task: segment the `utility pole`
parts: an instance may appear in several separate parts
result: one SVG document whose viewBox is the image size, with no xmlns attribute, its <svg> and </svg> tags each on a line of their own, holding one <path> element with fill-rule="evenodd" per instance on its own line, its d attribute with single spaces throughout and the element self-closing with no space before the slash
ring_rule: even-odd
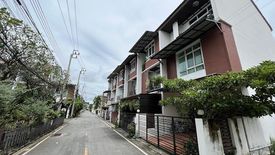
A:
<svg viewBox="0 0 275 155">
<path fill-rule="evenodd" d="M 77 96 L 79 87 L 79 85 L 81 74 L 84 74 L 86 70 L 85 68 L 82 68 L 79 73 L 77 84 L 74 95 L 72 108 L 71 113 L 71 117 L 73 117 L 74 109 Z"/>
<path fill-rule="evenodd" d="M 76 59 L 80 54 L 77 50 L 73 50 L 73 51 L 70 55 L 69 63 L 67 69 L 67 73 L 65 74 L 65 78 L 64 83 L 61 90 L 60 101 L 61 103 L 63 99 L 63 93 L 65 92 L 67 83 L 68 83 L 69 78 L 70 74 L 70 70 L 72 59 L 74 58 Z M 68 116 L 69 112 L 67 112 L 66 118 L 68 118 Z M 66 102 L 68 101 L 67 98 L 68 99 L 66 95 Z M 70 108 L 69 107 L 67 111 L 69 111 Z"/>
</svg>

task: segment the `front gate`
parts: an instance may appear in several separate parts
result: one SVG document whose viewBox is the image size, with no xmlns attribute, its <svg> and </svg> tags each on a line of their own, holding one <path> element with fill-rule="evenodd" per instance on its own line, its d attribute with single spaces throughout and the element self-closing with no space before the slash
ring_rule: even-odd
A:
<svg viewBox="0 0 275 155">
<path fill-rule="evenodd" d="M 189 118 L 175 117 L 159 115 L 149 114 L 138 114 L 138 133 L 141 138 L 154 145 L 172 154 L 178 155 L 181 154 L 187 154 L 198 155 L 198 148 L 196 136 L 196 130 L 194 120 Z"/>
</svg>

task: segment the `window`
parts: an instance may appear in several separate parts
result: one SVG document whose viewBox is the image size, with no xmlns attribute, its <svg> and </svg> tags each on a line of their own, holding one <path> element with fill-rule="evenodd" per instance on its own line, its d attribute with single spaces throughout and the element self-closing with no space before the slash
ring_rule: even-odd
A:
<svg viewBox="0 0 275 155">
<path fill-rule="evenodd" d="M 147 61 L 151 56 L 155 54 L 155 48 L 154 41 L 152 41 L 149 45 L 148 44 L 146 48 L 145 46 L 146 58 Z"/>
<path fill-rule="evenodd" d="M 184 50 L 179 54 L 178 55 L 178 64 L 179 76 L 183 76 L 199 71 L 204 69 L 204 64 L 202 56 L 202 52 L 200 43 L 195 43 L 195 44 L 188 48 Z"/>
<path fill-rule="evenodd" d="M 122 81 L 124 78 L 124 71 L 122 71 L 124 70 L 120 71 L 119 76 L 119 81 Z"/>
<path fill-rule="evenodd" d="M 131 61 L 130 64 L 130 73 L 134 72 L 136 69 L 136 63 L 135 59 Z"/>
</svg>

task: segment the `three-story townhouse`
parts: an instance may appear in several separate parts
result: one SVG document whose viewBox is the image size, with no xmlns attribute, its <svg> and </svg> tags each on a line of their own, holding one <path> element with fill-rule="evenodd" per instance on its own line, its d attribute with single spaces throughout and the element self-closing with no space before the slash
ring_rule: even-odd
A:
<svg viewBox="0 0 275 155">
<path fill-rule="evenodd" d="M 122 64 L 120 68 L 124 69 L 124 95 L 122 100 L 137 99 L 142 103 L 142 98 L 146 98 L 145 104 L 158 105 L 159 98 L 153 95 L 158 95 L 163 99 L 172 95 L 171 93 L 162 91 L 158 86 L 151 85 L 150 81 L 153 77 L 160 76 L 170 79 L 181 78 L 185 80 L 196 79 L 200 79 L 205 77 L 228 72 L 237 72 L 251 68 L 266 60 L 275 60 L 275 42 L 272 36 L 272 28 L 252 0 L 184 0 L 155 31 L 146 31 L 130 50 L 129 52 L 134 54 L 128 56 Z M 207 137 L 210 135 L 204 132 L 209 130 L 204 128 L 198 136 L 206 136 L 199 142 L 200 150 L 205 151 L 205 154 L 223 154 L 231 149 L 235 149 L 236 154 L 242 154 L 253 153 L 253 150 L 264 148 L 270 143 L 270 138 L 275 138 L 275 133 L 274 116 L 267 116 L 260 118 L 238 118 L 236 123 L 229 119 L 225 124 L 226 128 L 221 131 L 221 142 L 215 144 Z M 162 106 L 161 114 L 168 116 L 179 116 L 175 107 L 171 106 Z M 224 131 L 230 134 L 228 145 L 224 143 Z M 242 92 L 250 96 L 255 92 L 251 89 L 247 89 Z M 158 111 L 150 110 L 144 110 L 141 112 L 150 113 L 159 113 Z M 120 76 L 123 71 L 115 73 Z M 197 126 L 205 127 L 204 123 Z M 157 109 L 160 107 L 156 106 L 153 108 Z M 205 144 L 209 144 L 208 148 Z"/>
</svg>

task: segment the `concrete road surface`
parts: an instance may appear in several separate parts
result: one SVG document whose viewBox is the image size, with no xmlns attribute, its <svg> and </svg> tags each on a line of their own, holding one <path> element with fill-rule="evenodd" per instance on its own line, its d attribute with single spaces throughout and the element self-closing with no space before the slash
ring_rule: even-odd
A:
<svg viewBox="0 0 275 155">
<path fill-rule="evenodd" d="M 94 115 L 87 111 L 80 115 L 80 117 L 70 120 L 67 124 L 62 130 L 58 131 L 61 135 L 52 136 L 30 151 L 27 155 L 143 155 L 143 153 L 141 152 L 125 140 L 115 133 L 112 129 L 108 127 L 98 118 Z"/>
</svg>

